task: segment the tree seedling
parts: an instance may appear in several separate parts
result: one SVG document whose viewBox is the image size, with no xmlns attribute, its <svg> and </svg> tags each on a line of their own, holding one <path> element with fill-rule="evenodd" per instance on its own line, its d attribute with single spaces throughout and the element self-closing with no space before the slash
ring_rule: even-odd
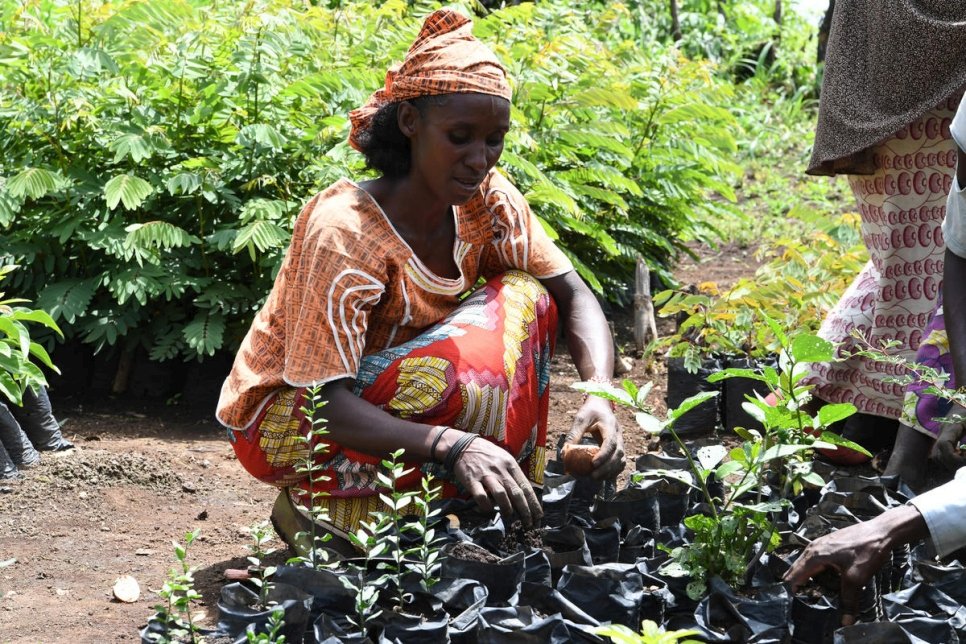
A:
<svg viewBox="0 0 966 644">
<path fill-rule="evenodd" d="M 778 546 L 781 538 L 775 525 L 779 511 L 790 503 L 788 496 L 799 493 L 805 484 L 820 486 L 824 483 L 806 458 L 814 449 L 846 447 L 869 455 L 862 447 L 827 430 L 828 426 L 856 412 L 851 404 L 823 405 L 813 417 L 805 409 L 811 398 L 811 386 L 803 383 L 806 363 L 836 361 L 834 345 L 814 335 L 803 333 L 790 339 L 771 318 L 765 318 L 780 345 L 779 370 L 768 366 L 761 371 L 749 369 L 726 369 L 709 377 L 709 382 L 738 377 L 764 382 L 777 400 L 774 404 L 760 396 L 750 397 L 742 407 L 765 428 L 762 432 L 740 427 L 734 429 L 744 442 L 730 451 L 720 444 L 700 448 L 694 457 L 673 427 L 682 416 L 718 393 L 703 392 L 684 400 L 679 407 L 669 410 L 663 422 L 650 413 L 646 400 L 651 388 L 650 382 L 639 389 L 634 383 L 626 379 L 620 388 L 607 384 L 587 382 L 575 383 L 574 388 L 635 409 L 637 423 L 648 433 L 667 432 L 684 455 L 705 502 L 702 514 L 693 514 L 683 520 L 694 536 L 690 544 L 671 550 L 671 561 L 662 569 L 665 574 L 689 575 L 688 594 L 694 600 L 705 594 L 708 579 L 718 575 L 734 587 L 748 582 L 762 554 Z M 724 498 L 714 497 L 707 482 L 712 474 L 725 485 Z"/>
<path fill-rule="evenodd" d="M 161 644 L 176 642 L 188 642 L 195 644 L 200 641 L 198 630 L 191 612 L 192 603 L 201 597 L 194 588 L 194 567 L 189 566 L 187 559 L 189 548 L 200 534 L 200 530 L 196 529 L 186 534 L 183 545 L 176 541 L 172 541 L 179 568 L 169 569 L 168 578 L 157 593 L 165 602 L 155 606 L 156 613 L 151 619 L 160 623 L 165 627 L 165 634 L 148 633 L 147 637 L 152 641 Z"/>
</svg>

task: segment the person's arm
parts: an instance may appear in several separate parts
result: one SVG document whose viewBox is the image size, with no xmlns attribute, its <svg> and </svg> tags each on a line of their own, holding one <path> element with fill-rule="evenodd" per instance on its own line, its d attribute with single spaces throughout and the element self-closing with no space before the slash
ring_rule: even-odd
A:
<svg viewBox="0 0 966 644">
<path fill-rule="evenodd" d="M 430 461 L 432 444 L 443 428 L 399 419 L 353 394 L 350 387 L 351 379 L 342 379 L 326 384 L 321 390 L 322 397 L 327 401 L 321 412 L 327 423 L 326 427 L 332 440 L 342 446 L 379 457 L 386 457 L 391 451 L 402 448 L 408 458 Z M 507 523 L 515 514 L 527 528 L 538 524 L 542 516 L 540 501 L 526 477 L 515 460 L 506 450 L 483 438 L 476 438 L 455 462 L 453 474 L 484 512 L 488 512 L 498 506 Z M 454 428 L 449 428 L 440 435 L 435 451 L 435 460 L 442 463 L 453 446 L 466 433 Z"/>
<path fill-rule="evenodd" d="M 945 322 L 956 381 L 959 386 L 966 386 L 966 255 L 958 244 L 950 244 L 951 248 L 947 248 L 944 261 L 943 302 Z M 953 186 L 954 193 L 956 188 L 966 186 L 966 153 L 961 148 L 958 152 L 957 175 L 957 185 Z M 962 217 L 966 216 L 966 212 L 959 212 L 958 207 L 956 213 L 949 213 Z M 950 199 L 965 199 L 962 194 L 950 196 Z"/>
<path fill-rule="evenodd" d="M 944 231 L 949 235 L 944 260 L 943 291 L 943 313 L 956 387 L 966 386 L 966 255 L 965 240 L 960 238 L 966 221 L 966 198 L 961 187 L 966 186 L 966 152 L 958 149 L 957 179 L 952 188 L 947 204 L 947 218 L 951 220 L 944 224 Z M 949 424 L 943 429 L 933 449 L 934 457 L 951 471 L 966 465 L 966 459 L 958 448 L 963 429 L 961 424 Z M 956 406 L 952 413 L 966 414 L 966 409 Z"/>
<path fill-rule="evenodd" d="M 889 510 L 875 518 L 834 532 L 819 538 L 808 545 L 783 578 L 796 589 L 810 578 L 826 569 L 834 570 L 841 575 L 841 603 L 843 611 L 843 625 L 853 624 L 857 609 L 858 593 L 882 566 L 893 548 L 929 537 L 940 557 L 966 545 L 966 469 L 959 471 L 956 479 L 917 497 L 906 504 Z"/>
<path fill-rule="evenodd" d="M 596 298 L 591 291 L 574 270 L 561 275 L 542 280 L 558 306 L 565 327 L 569 351 L 582 380 L 600 379 L 610 382 L 614 367 L 613 340 L 605 317 Z M 624 451 L 622 434 L 615 417 L 610 402 L 595 396 L 589 396 L 576 415 L 571 429 L 564 440 L 569 443 L 577 443 L 584 434 L 591 431 L 597 431 L 601 438 L 601 448 L 593 463 L 594 468 L 593 477 L 599 479 L 610 478 L 620 473 L 624 467 Z"/>
<path fill-rule="evenodd" d="M 843 625 L 852 625 L 858 613 L 858 597 L 861 590 L 884 564 L 894 548 L 902 544 L 922 539 L 928 535 L 927 525 L 916 506 L 904 505 L 892 509 L 873 519 L 841 529 L 817 539 L 808 545 L 785 575 L 784 580 L 792 585 L 794 591 L 810 578 L 827 569 L 837 571 L 841 578 L 840 599 Z"/>
</svg>

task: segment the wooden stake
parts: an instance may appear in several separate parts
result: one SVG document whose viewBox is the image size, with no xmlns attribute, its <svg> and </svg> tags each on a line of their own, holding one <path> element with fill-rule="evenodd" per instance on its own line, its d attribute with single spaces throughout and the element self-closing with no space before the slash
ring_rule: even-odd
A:
<svg viewBox="0 0 966 644">
<path fill-rule="evenodd" d="M 634 337 L 637 350 L 641 353 L 649 342 L 657 339 L 656 319 L 651 295 L 649 270 L 643 258 L 639 256 L 637 262 L 635 280 L 634 311 Z"/>
</svg>

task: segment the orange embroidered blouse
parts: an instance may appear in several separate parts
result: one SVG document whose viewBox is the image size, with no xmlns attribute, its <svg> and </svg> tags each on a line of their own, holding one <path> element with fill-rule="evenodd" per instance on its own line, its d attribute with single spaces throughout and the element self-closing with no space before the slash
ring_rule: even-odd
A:
<svg viewBox="0 0 966 644">
<path fill-rule="evenodd" d="M 456 238 L 452 254 L 462 276 L 456 279 L 441 278 L 428 269 L 396 231 L 376 201 L 355 183 L 343 178 L 309 200 L 296 221 L 291 242 L 272 290 L 244 339 L 220 394 L 216 418 L 229 429 L 248 428 L 270 396 L 281 388 L 310 386 L 357 375 L 362 357 L 408 341 L 450 313 L 458 304 L 460 295 L 475 286 L 480 276 L 487 279 L 508 269 L 521 269 L 542 280 L 573 270 L 570 260 L 554 245 L 518 190 L 496 170 L 492 170 L 471 201 L 454 208 Z"/>
</svg>

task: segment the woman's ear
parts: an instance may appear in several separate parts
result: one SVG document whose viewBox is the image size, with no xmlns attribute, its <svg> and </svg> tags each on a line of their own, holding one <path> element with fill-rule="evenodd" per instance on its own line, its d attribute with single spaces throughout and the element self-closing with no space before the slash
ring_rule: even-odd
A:
<svg viewBox="0 0 966 644">
<path fill-rule="evenodd" d="M 406 100 L 399 103 L 397 110 L 397 125 L 404 136 L 411 138 L 415 132 L 417 123 L 420 117 L 420 114 L 416 107 Z"/>
</svg>

